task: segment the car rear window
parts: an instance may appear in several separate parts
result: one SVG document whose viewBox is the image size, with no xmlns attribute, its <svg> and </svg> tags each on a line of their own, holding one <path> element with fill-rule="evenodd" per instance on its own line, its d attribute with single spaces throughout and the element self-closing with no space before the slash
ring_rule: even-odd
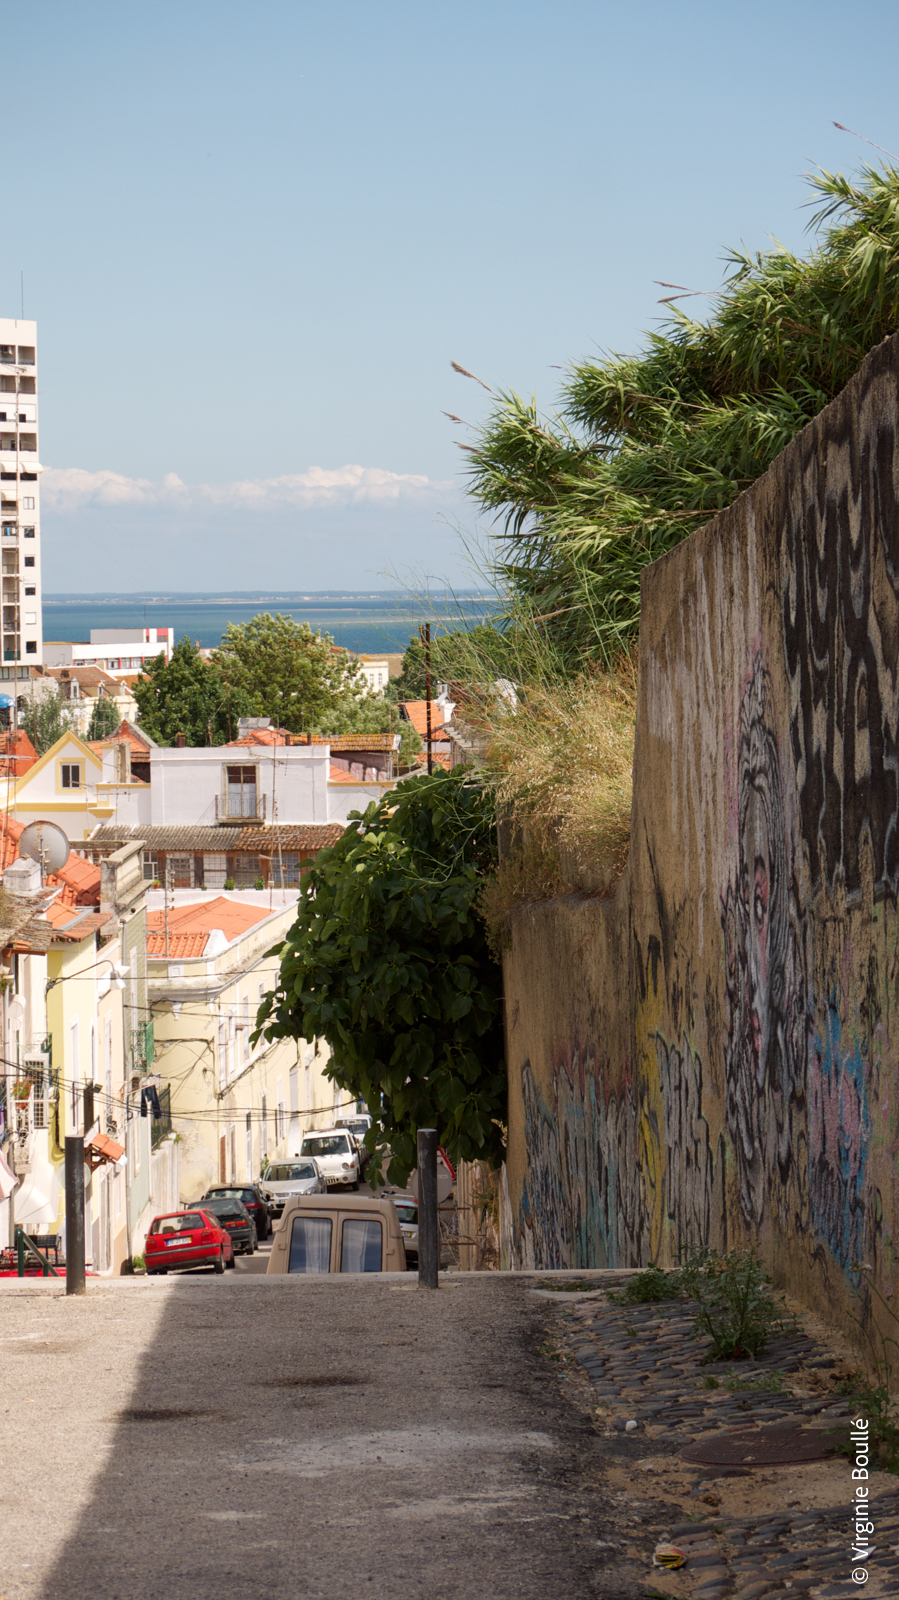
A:
<svg viewBox="0 0 899 1600">
<path fill-rule="evenodd" d="M 350 1152 L 350 1143 L 349 1136 L 345 1134 L 336 1134 L 327 1136 L 307 1137 L 303 1139 L 302 1153 L 313 1156 L 324 1156 L 344 1154 Z"/>
<path fill-rule="evenodd" d="M 413 1224 L 417 1222 L 417 1205 L 413 1204 L 405 1204 L 401 1202 L 393 1201 L 401 1222 L 407 1224 Z"/>
<path fill-rule="evenodd" d="M 316 1169 L 312 1162 L 300 1162 L 271 1167 L 266 1174 L 266 1181 L 283 1182 L 297 1180 L 314 1179 L 317 1175 Z"/>
<path fill-rule="evenodd" d="M 343 1221 L 341 1248 L 341 1260 L 340 1271 L 349 1273 L 382 1271 L 382 1223 L 375 1219 L 353 1219 Z"/>
<path fill-rule="evenodd" d="M 238 1217 L 244 1221 L 244 1211 L 240 1203 L 232 1199 L 224 1198 L 216 1198 L 206 1202 L 206 1209 L 212 1214 L 219 1217 Z"/>
<path fill-rule="evenodd" d="M 293 1220 L 288 1273 L 328 1273 L 330 1269 L 332 1219 L 323 1217 L 297 1217 Z"/>
<path fill-rule="evenodd" d="M 187 1232 L 206 1227 L 207 1225 L 202 1215 L 196 1212 L 189 1212 L 171 1216 L 155 1219 L 150 1230 L 151 1234 L 160 1233 L 174 1233 Z"/>
</svg>

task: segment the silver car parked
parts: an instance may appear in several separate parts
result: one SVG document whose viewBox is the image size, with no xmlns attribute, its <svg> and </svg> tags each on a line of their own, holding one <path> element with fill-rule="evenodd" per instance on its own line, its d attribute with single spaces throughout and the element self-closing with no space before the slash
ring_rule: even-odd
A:
<svg viewBox="0 0 899 1600">
<path fill-rule="evenodd" d="M 285 1202 L 290 1196 L 327 1193 L 327 1185 L 317 1161 L 313 1158 L 304 1156 L 269 1166 L 260 1184 L 273 1215 L 280 1217 L 283 1211 Z"/>
</svg>

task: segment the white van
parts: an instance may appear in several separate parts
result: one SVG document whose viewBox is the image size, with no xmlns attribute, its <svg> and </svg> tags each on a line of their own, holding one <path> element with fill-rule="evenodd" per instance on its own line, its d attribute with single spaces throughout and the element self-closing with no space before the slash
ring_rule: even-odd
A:
<svg viewBox="0 0 899 1600">
<path fill-rule="evenodd" d="M 345 1186 L 358 1191 L 361 1174 L 361 1164 L 358 1148 L 352 1134 L 345 1129 L 332 1128 L 307 1132 L 303 1136 L 299 1154 L 301 1158 L 308 1156 L 314 1159 L 328 1187 Z"/>
</svg>

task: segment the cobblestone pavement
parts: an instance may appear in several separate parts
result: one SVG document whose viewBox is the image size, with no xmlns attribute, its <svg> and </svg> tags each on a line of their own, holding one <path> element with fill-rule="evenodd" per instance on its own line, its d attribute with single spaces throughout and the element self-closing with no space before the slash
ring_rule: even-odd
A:
<svg viewBox="0 0 899 1600">
<path fill-rule="evenodd" d="M 846 1426 L 848 1402 L 832 1393 L 808 1393 L 840 1367 L 839 1358 L 805 1330 L 775 1342 L 757 1361 L 702 1364 L 708 1340 L 694 1333 L 691 1307 L 683 1301 L 621 1306 L 591 1294 L 559 1309 L 555 1341 L 564 1366 L 590 1384 L 580 1392 L 606 1436 L 624 1435 L 632 1447 L 632 1482 L 654 1452 L 673 1464 L 685 1447 L 721 1431 L 753 1425 Z M 680 1464 L 689 1487 L 674 1520 L 657 1525 L 658 1539 L 672 1538 L 689 1556 L 680 1574 L 659 1573 L 658 1592 L 695 1596 L 699 1600 L 759 1600 L 761 1596 L 787 1594 L 818 1600 L 899 1595 L 899 1486 L 895 1477 L 875 1471 L 870 1479 L 874 1553 L 866 1565 L 870 1580 L 862 1586 L 852 1582 L 851 1462 L 843 1458 L 816 1469 L 835 1505 L 789 1504 L 791 1477 L 807 1486 L 813 1467 L 766 1469 L 767 1480 L 750 1468 Z M 725 1497 L 751 1515 L 735 1515 L 733 1503 L 709 1518 L 703 1498 L 719 1506 Z"/>
</svg>

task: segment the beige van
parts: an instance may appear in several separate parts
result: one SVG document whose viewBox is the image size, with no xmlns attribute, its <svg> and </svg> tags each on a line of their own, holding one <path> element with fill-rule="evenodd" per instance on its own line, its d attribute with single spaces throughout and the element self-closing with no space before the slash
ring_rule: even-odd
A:
<svg viewBox="0 0 899 1600">
<path fill-rule="evenodd" d="M 314 1274 L 406 1271 L 406 1262 L 403 1238 L 397 1211 L 390 1200 L 354 1195 L 294 1195 L 286 1199 L 280 1223 L 274 1228 L 267 1274 L 299 1273 Z"/>
</svg>

